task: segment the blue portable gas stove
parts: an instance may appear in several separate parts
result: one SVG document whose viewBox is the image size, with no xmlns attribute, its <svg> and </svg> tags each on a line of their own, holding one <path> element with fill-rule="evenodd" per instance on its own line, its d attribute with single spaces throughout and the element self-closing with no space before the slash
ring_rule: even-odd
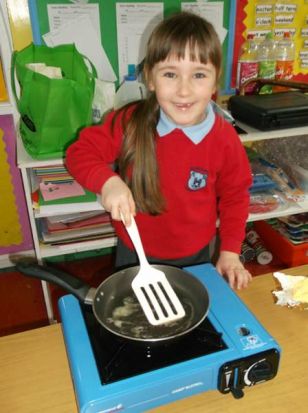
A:
<svg viewBox="0 0 308 413">
<path fill-rule="evenodd" d="M 219 274 L 212 265 L 206 264 L 186 268 L 186 270 L 199 279 L 207 288 L 210 300 L 210 309 L 207 317 L 199 326 L 179 339 L 170 342 L 153 345 L 127 342 L 121 342 L 117 339 L 111 341 L 104 335 L 102 326 L 96 321 L 90 306 L 84 306 L 72 295 L 63 296 L 59 302 L 64 337 L 79 410 L 83 413 L 112 413 L 125 411 L 135 413 L 141 413 L 162 405 L 208 390 L 218 389 L 222 393 L 231 393 L 237 398 L 243 397 L 244 386 L 251 386 L 274 378 L 278 368 L 280 352 L 279 346 Z"/>
</svg>

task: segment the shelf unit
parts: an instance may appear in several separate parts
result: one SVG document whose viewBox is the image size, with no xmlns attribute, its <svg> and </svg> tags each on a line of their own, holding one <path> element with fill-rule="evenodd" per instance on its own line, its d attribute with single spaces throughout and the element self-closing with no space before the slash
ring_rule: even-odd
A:
<svg viewBox="0 0 308 413">
<path fill-rule="evenodd" d="M 75 242 L 67 245 L 51 246 L 41 244 L 37 232 L 36 220 L 43 217 L 49 216 L 51 214 L 43 214 L 33 208 L 31 194 L 33 189 L 31 186 L 32 177 L 31 176 L 33 168 L 37 167 L 63 164 L 63 159 L 39 160 L 33 159 L 25 150 L 19 136 L 17 142 L 17 154 L 18 166 L 21 170 L 32 229 L 36 255 L 39 261 L 49 257 L 98 249 L 111 247 L 116 245 L 116 237 L 112 237 L 106 239 L 83 242 Z M 246 125 L 240 124 L 239 126 L 248 133 L 239 135 L 243 143 L 252 141 L 293 136 L 303 135 L 308 133 L 308 127 L 295 128 L 289 129 L 266 132 L 262 132 L 251 128 Z M 249 214 L 248 222 L 300 213 L 308 211 L 308 199 L 307 201 L 289 204 L 289 207 L 279 211 L 273 211 L 268 213 L 258 214 Z M 104 210 L 98 201 L 97 205 L 93 207 L 93 210 Z M 88 207 L 86 211 L 81 203 L 77 212 L 89 211 Z M 61 214 L 70 213 L 64 210 Z"/>
<path fill-rule="evenodd" d="M 272 218 L 287 216 L 295 214 L 299 214 L 301 213 L 308 212 L 308 200 L 301 202 L 295 202 L 287 208 L 280 211 L 274 211 L 267 213 L 254 214 L 250 214 L 248 218 L 248 222 L 250 222 L 269 219 Z"/>
<path fill-rule="evenodd" d="M 246 132 L 239 135 L 241 140 L 243 144 L 250 142 L 261 141 L 270 139 L 289 138 L 292 140 L 292 137 L 296 136 L 307 135 L 308 133 L 308 126 L 293 128 L 284 129 L 269 131 L 264 132 L 251 127 L 238 121 L 237 120 L 236 125 Z M 284 209 L 270 212 L 266 213 L 250 214 L 248 218 L 248 222 L 250 222 L 291 215 L 306 212 L 308 211 L 308 199 L 307 195 L 305 200 L 300 202 L 290 202 L 288 207 Z"/>
<path fill-rule="evenodd" d="M 71 244 L 55 246 L 41 245 L 37 232 L 36 220 L 43 217 L 50 216 L 50 214 L 43 214 L 38 210 L 33 209 L 31 195 L 32 191 L 31 182 L 31 177 L 32 169 L 37 167 L 63 164 L 63 159 L 37 160 L 33 159 L 25 150 L 20 137 L 17 138 L 17 160 L 22 176 L 30 218 L 36 255 L 39 260 L 50 257 L 67 254 L 88 251 L 95 249 L 107 248 L 116 245 L 116 238 L 114 237 L 100 240 L 96 240 L 84 242 L 75 242 Z M 247 134 L 241 134 L 240 136 L 243 143 L 252 141 L 285 137 L 286 136 L 294 136 L 303 135 L 308 133 L 308 128 L 295 128 L 283 130 L 267 132 L 261 132 L 246 125 L 240 124 L 241 128 L 248 132 Z M 308 211 L 308 201 L 293 203 L 287 208 L 283 210 L 270 212 L 263 214 L 250 214 L 247 221 L 255 221 L 305 212 Z M 98 201 L 96 206 L 93 206 L 93 210 L 104 210 Z M 85 209 L 81 203 L 77 212 L 83 212 L 90 209 Z M 70 211 L 64 209 L 60 214 L 70 213 Z"/>
<path fill-rule="evenodd" d="M 12 104 L 8 102 L 0 102 L 0 115 L 5 115 L 9 114 L 14 115 L 14 108 Z"/>
<path fill-rule="evenodd" d="M 246 132 L 239 135 L 243 143 L 248 142 L 258 141 L 288 137 L 292 138 L 293 136 L 308 135 L 308 126 L 295 127 L 286 129 L 280 129 L 268 131 L 261 131 L 250 126 L 242 123 L 243 122 L 236 121 L 236 125 L 238 126 Z"/>
<path fill-rule="evenodd" d="M 74 253 L 106 248 L 116 245 L 116 237 L 112 237 L 104 239 L 79 242 L 75 242 L 65 245 L 60 245 L 54 246 L 44 245 L 40 243 L 36 224 L 37 219 L 58 214 L 42 213 L 33 207 L 32 199 L 31 195 L 33 190 L 32 186 L 33 176 L 32 170 L 37 167 L 58 165 L 63 164 L 63 159 L 41 160 L 36 160 L 27 154 L 24 148 L 20 136 L 17 139 L 17 158 L 18 166 L 21 171 L 26 197 L 27 204 L 29 212 L 36 254 L 37 258 L 41 261 L 45 258 Z M 98 201 L 91 210 L 103 211 L 104 209 Z M 75 212 L 84 212 L 89 211 L 89 208 L 85 209 L 81 202 Z M 61 214 L 69 214 L 72 212 L 64 209 Z"/>
<path fill-rule="evenodd" d="M 47 258 L 68 254 L 97 250 L 112 247 L 116 245 L 116 238 L 115 236 L 103 239 L 92 240 L 79 242 L 78 241 L 63 245 L 45 245 L 40 242 L 36 221 L 43 217 L 49 216 L 52 214 L 45 214 L 41 213 L 33 207 L 32 197 L 33 187 L 33 168 L 45 166 L 50 166 L 63 164 L 63 159 L 39 160 L 33 159 L 25 150 L 20 137 L 17 135 L 17 162 L 21 172 L 25 192 L 26 200 L 30 221 L 35 251 L 37 259 L 40 262 Z M 43 288 L 46 307 L 49 320 L 52 322 L 54 318 L 53 310 L 48 285 L 45 281 L 42 281 Z M 82 204 L 73 212 L 82 212 L 89 211 L 89 207 L 85 210 Z M 103 208 L 99 202 L 92 209 L 103 211 Z M 70 211 L 62 210 L 61 214 L 70 213 Z"/>
</svg>

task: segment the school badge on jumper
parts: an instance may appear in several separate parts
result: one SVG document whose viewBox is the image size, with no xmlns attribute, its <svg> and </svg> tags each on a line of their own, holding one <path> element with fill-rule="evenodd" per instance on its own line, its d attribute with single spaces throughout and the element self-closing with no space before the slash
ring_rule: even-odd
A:
<svg viewBox="0 0 308 413">
<path fill-rule="evenodd" d="M 188 182 L 188 187 L 189 189 L 194 191 L 199 190 L 205 187 L 206 186 L 208 174 L 207 171 L 201 169 L 195 168 L 190 171 L 190 176 Z"/>
</svg>

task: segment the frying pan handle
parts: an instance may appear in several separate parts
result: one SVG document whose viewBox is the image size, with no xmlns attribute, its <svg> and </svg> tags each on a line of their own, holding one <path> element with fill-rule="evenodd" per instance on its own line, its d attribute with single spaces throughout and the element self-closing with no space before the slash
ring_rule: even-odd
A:
<svg viewBox="0 0 308 413">
<path fill-rule="evenodd" d="M 67 291 L 71 293 L 84 303 L 86 302 L 86 297 L 91 287 L 86 283 L 82 280 L 58 269 L 45 265 L 40 265 L 35 263 L 29 262 L 16 262 L 16 269 L 25 275 L 42 280 L 55 284 L 63 288 Z"/>
</svg>

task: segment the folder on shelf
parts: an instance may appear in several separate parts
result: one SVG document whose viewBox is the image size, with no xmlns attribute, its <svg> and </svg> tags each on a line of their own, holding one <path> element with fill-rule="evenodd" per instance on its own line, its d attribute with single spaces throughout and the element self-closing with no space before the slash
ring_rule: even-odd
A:
<svg viewBox="0 0 308 413">
<path fill-rule="evenodd" d="M 69 183 L 59 183 L 57 184 L 41 182 L 39 186 L 40 189 L 40 193 L 45 201 L 50 201 L 58 199 L 62 199 L 85 195 L 85 191 L 83 187 L 78 183 L 75 180 Z"/>
<path fill-rule="evenodd" d="M 89 191 L 85 190 L 85 194 L 83 195 L 46 201 L 42 198 L 44 197 L 39 193 L 38 205 L 40 213 L 51 213 L 53 214 L 69 212 L 77 212 L 81 210 L 104 210 L 100 202 L 99 198 L 96 194 Z"/>
<path fill-rule="evenodd" d="M 62 239 L 45 241 L 41 241 L 43 245 L 56 246 L 60 246 L 64 245 L 68 246 L 70 244 L 75 245 L 73 244 L 78 244 L 84 242 L 90 241 L 103 240 L 112 239 L 115 235 L 116 234 L 109 232 L 111 233 L 101 234 L 96 234 L 75 238 Z M 103 243 L 102 241 L 102 248 L 104 248 Z"/>
<path fill-rule="evenodd" d="M 79 229 L 82 231 L 87 228 L 96 228 L 94 227 L 100 228 L 111 224 L 111 219 L 109 213 L 102 213 L 96 216 L 83 219 L 78 221 L 63 223 L 65 222 L 54 222 L 48 218 L 44 219 L 46 223 L 48 232 L 52 233 L 53 232 L 62 232 Z"/>
<path fill-rule="evenodd" d="M 65 224 L 79 222 L 79 221 L 98 216 L 99 215 L 106 214 L 108 213 L 104 212 L 97 210 L 99 211 L 85 211 L 72 213 L 68 214 L 64 214 L 48 216 L 48 222 L 52 223 L 61 223 Z"/>
<path fill-rule="evenodd" d="M 54 231 L 50 232 L 46 220 L 42 220 L 38 223 L 41 241 L 45 244 L 57 244 L 69 242 L 78 242 L 83 241 L 87 239 L 93 239 L 104 238 L 114 236 L 114 228 L 110 222 L 98 225 L 90 225 L 83 228 L 69 228 L 62 230 Z"/>
</svg>

